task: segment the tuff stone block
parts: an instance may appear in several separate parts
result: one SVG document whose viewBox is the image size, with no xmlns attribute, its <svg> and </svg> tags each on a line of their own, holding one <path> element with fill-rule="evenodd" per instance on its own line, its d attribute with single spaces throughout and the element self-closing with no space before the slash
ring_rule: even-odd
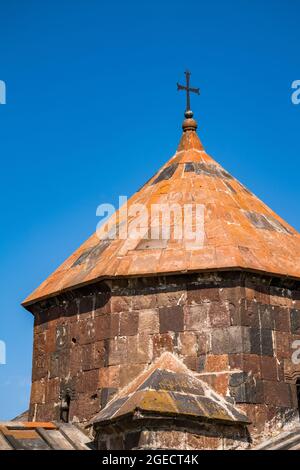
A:
<svg viewBox="0 0 300 470">
<path fill-rule="evenodd" d="M 271 330 L 267 329 L 261 329 L 261 354 L 264 355 L 269 356 L 273 356 L 274 352 L 273 347 L 273 333 Z"/>
<path fill-rule="evenodd" d="M 219 302 L 220 300 L 220 296 L 219 289 L 215 287 L 208 288 L 204 288 L 200 282 L 199 286 L 191 285 L 188 286 L 187 295 L 187 304 L 189 305 L 200 304 L 200 305 L 207 302 Z"/>
<path fill-rule="evenodd" d="M 204 303 L 200 305 L 185 306 L 184 311 L 184 329 L 188 331 L 202 331 L 210 327 L 209 311 L 210 307 L 210 303 Z"/>
<path fill-rule="evenodd" d="M 210 304 L 209 311 L 209 315 L 210 325 L 212 328 L 229 327 L 231 324 L 231 318 L 229 306 L 228 302 L 213 302 Z"/>
<path fill-rule="evenodd" d="M 282 382 L 269 381 L 263 380 L 264 394 L 264 403 L 284 407 L 292 407 L 290 388 L 289 384 Z"/>
<path fill-rule="evenodd" d="M 273 356 L 274 353 L 273 348 L 273 337 L 272 330 L 254 328 L 250 328 L 250 342 L 251 346 L 250 351 L 252 354 L 263 355 Z"/>
<path fill-rule="evenodd" d="M 115 313 L 107 314 L 99 316 L 95 318 L 95 340 L 97 341 L 105 339 L 110 339 L 115 337 L 120 334 L 120 318 L 121 314 Z"/>
<path fill-rule="evenodd" d="M 174 351 L 174 336 L 170 333 L 166 333 L 162 334 L 157 334 L 153 335 L 153 357 L 154 359 L 160 356 L 163 352 L 167 351 L 172 352 Z"/>
<path fill-rule="evenodd" d="M 132 363 L 139 364 L 145 364 L 149 363 L 152 359 L 153 351 L 152 341 L 149 335 L 139 334 L 139 335 L 127 337 L 127 354 L 124 361 L 121 363 L 125 363 L 132 364 Z"/>
<path fill-rule="evenodd" d="M 56 402 L 59 400 L 60 392 L 60 379 L 56 377 L 57 378 L 49 380 L 45 383 L 46 395 L 45 402 L 49 403 L 50 402 Z"/>
<path fill-rule="evenodd" d="M 209 354 L 211 352 L 210 339 L 210 335 L 209 331 L 207 332 L 203 332 L 197 333 L 197 350 L 199 355 Z"/>
<path fill-rule="evenodd" d="M 31 392 L 31 402 L 36 404 L 41 403 L 45 403 L 45 400 L 46 386 L 45 382 L 40 380 L 32 383 Z"/>
<path fill-rule="evenodd" d="M 79 311 L 82 313 L 88 313 L 93 311 L 94 307 L 94 299 L 92 295 L 88 295 L 79 299 Z"/>
<path fill-rule="evenodd" d="M 139 311 L 138 330 L 141 333 L 150 334 L 154 334 L 159 333 L 159 313 L 158 309 L 145 309 L 147 310 L 143 310 Z"/>
<path fill-rule="evenodd" d="M 257 328 L 259 328 L 260 324 L 259 315 L 259 305 L 257 301 L 251 300 L 252 301 L 247 300 L 243 300 L 241 304 L 241 308 L 240 312 L 241 318 L 241 325 L 243 326 L 247 326 Z"/>
<path fill-rule="evenodd" d="M 72 376 L 76 375 L 77 372 L 81 370 L 83 361 L 83 349 L 80 345 L 76 344 L 75 343 L 72 347 L 71 345 L 70 354 L 70 372 Z"/>
<path fill-rule="evenodd" d="M 262 379 L 267 380 L 276 381 L 279 379 L 278 374 L 278 361 L 275 357 L 261 356 L 261 375 Z"/>
<path fill-rule="evenodd" d="M 144 294 L 144 293 L 141 295 L 133 295 L 132 298 L 131 306 L 133 310 L 141 311 L 144 310 L 153 309 L 157 307 L 157 295 L 154 293 L 148 294 Z"/>
<path fill-rule="evenodd" d="M 70 408 L 71 419 L 74 419 L 76 421 L 85 421 L 86 416 L 93 416 L 100 411 L 100 399 L 96 393 L 85 392 L 87 393 L 82 393 L 78 394 L 76 401 L 76 408 L 72 407 L 73 403 L 71 401 L 71 410 Z"/>
<path fill-rule="evenodd" d="M 160 333 L 166 333 L 171 331 L 179 332 L 184 330 L 184 317 L 183 308 L 179 306 L 175 306 L 173 307 L 164 307 L 159 309 Z"/>
<path fill-rule="evenodd" d="M 120 313 L 120 335 L 123 336 L 129 336 L 136 335 L 138 331 L 139 314 L 140 313 L 136 311 L 132 311 L 130 312 L 124 312 Z"/>
<path fill-rule="evenodd" d="M 259 307 L 259 317 L 260 325 L 262 329 L 274 329 L 274 324 L 272 307 L 270 305 L 260 304 Z"/>
<path fill-rule="evenodd" d="M 257 378 L 261 378 L 261 363 L 259 355 L 249 354 L 235 354 L 233 355 L 229 355 L 228 357 L 230 369 L 238 369 L 252 375 Z"/>
<path fill-rule="evenodd" d="M 291 331 L 293 334 L 297 334 L 300 335 L 300 310 L 296 309 L 291 309 L 290 314 Z"/>
<path fill-rule="evenodd" d="M 251 403 L 256 404 L 264 402 L 264 394 L 263 383 L 260 379 L 252 380 L 254 379 L 247 374 L 244 373 L 240 374 L 235 382 L 236 386 L 230 385 L 230 392 L 231 396 L 235 398 L 236 403 Z"/>
<path fill-rule="evenodd" d="M 102 388 L 118 388 L 120 385 L 120 367 L 119 365 L 117 366 L 110 366 L 103 368 L 102 367 L 99 371 L 99 387 Z"/>
<path fill-rule="evenodd" d="M 229 370 L 229 356 L 227 355 L 208 355 L 207 358 L 205 366 L 205 371 L 208 372 L 220 372 Z"/>
<path fill-rule="evenodd" d="M 205 370 L 206 361 L 207 357 L 206 354 L 202 354 L 198 356 L 197 367 L 198 372 L 204 372 Z"/>
<path fill-rule="evenodd" d="M 120 384 L 120 388 L 121 388 L 128 384 L 132 381 L 145 369 L 146 365 L 147 364 L 130 364 L 128 365 L 123 365 L 120 369 L 120 378 L 119 376 Z"/>
<path fill-rule="evenodd" d="M 131 296 L 119 295 L 112 295 L 111 300 L 111 312 L 114 313 L 130 311 L 132 310 L 132 298 Z"/>
<path fill-rule="evenodd" d="M 115 365 L 123 364 L 126 363 L 127 359 L 127 352 L 128 342 L 126 337 L 117 337 L 114 339 L 109 340 L 108 358 L 107 363 L 108 366 Z"/>
<path fill-rule="evenodd" d="M 195 356 L 184 356 L 182 359 L 187 368 L 196 372 L 200 372 L 201 370 L 201 363 L 199 363 L 199 359 L 198 357 L 194 355 Z"/>
<path fill-rule="evenodd" d="M 179 307 L 185 304 L 187 295 L 186 291 L 181 289 L 167 289 L 166 287 L 166 292 L 161 292 L 157 295 L 156 300 L 157 298 L 157 306 L 166 308 L 169 307 L 174 308 L 172 307 L 177 306 Z"/>
<path fill-rule="evenodd" d="M 232 373 L 230 377 L 229 384 L 230 387 L 237 387 L 244 383 L 248 380 L 249 376 L 248 373 L 244 372 L 238 372 L 236 373 Z"/>
<path fill-rule="evenodd" d="M 94 298 L 94 310 L 95 316 L 100 315 L 107 313 L 110 313 L 111 309 L 110 301 L 111 297 L 111 292 L 109 291 L 107 292 L 101 292 L 95 293 Z"/>
<path fill-rule="evenodd" d="M 53 353 L 50 355 L 50 359 L 49 378 L 62 377 L 63 377 L 67 376 L 70 370 L 70 353 L 71 352 L 62 350 L 62 351 L 57 352 Z"/>
<path fill-rule="evenodd" d="M 182 332 L 184 333 L 179 333 L 179 349 L 181 354 L 185 356 L 197 356 L 198 350 L 198 338 L 196 334 L 192 332 Z"/>
<path fill-rule="evenodd" d="M 94 370 L 89 370 L 84 372 L 77 375 L 76 380 L 76 392 L 79 393 L 87 393 L 92 394 L 96 392 L 99 387 L 99 373 L 98 369 L 92 369 Z"/>
<path fill-rule="evenodd" d="M 292 341 L 291 336 L 289 333 L 277 331 L 275 333 L 275 338 L 276 356 L 280 359 L 288 359 L 291 357 L 292 353 Z"/>
<path fill-rule="evenodd" d="M 273 317 L 274 323 L 274 330 L 288 332 L 290 332 L 290 324 L 289 309 L 284 307 L 272 306 Z"/>
<path fill-rule="evenodd" d="M 215 391 L 225 397 L 228 391 L 228 384 L 230 375 L 227 373 L 220 373 L 222 374 L 217 374 L 214 376 L 213 383 L 213 387 Z"/>
<path fill-rule="evenodd" d="M 230 321 L 230 325 L 233 326 L 241 325 L 241 316 L 242 306 L 245 301 L 243 300 L 245 299 L 240 299 L 234 302 L 232 302 L 228 301 L 227 303 L 229 311 Z"/>
<path fill-rule="evenodd" d="M 95 319 L 91 318 L 90 318 L 85 321 L 81 321 L 80 324 L 80 344 L 82 345 L 91 343 L 97 340 L 96 331 L 96 323 Z"/>
<path fill-rule="evenodd" d="M 104 367 L 105 361 L 105 355 L 106 353 L 104 341 L 97 341 L 97 342 L 83 346 L 82 351 L 82 370 L 85 371 L 94 369 Z"/>
<path fill-rule="evenodd" d="M 249 329 L 245 327 L 236 326 L 232 326 L 227 328 L 220 328 L 212 330 L 211 334 L 212 344 L 212 354 L 230 354 L 241 353 L 250 351 L 250 344 Z"/>
<path fill-rule="evenodd" d="M 69 325 L 65 325 L 67 324 L 63 325 L 58 325 L 56 328 L 56 350 L 63 349 L 68 345 L 69 337 Z"/>
<path fill-rule="evenodd" d="M 38 357 L 35 353 L 33 356 L 33 360 L 34 368 L 32 374 L 32 380 L 35 381 L 46 377 L 49 365 L 49 356 L 45 354 L 46 355 L 38 355 Z"/>
</svg>

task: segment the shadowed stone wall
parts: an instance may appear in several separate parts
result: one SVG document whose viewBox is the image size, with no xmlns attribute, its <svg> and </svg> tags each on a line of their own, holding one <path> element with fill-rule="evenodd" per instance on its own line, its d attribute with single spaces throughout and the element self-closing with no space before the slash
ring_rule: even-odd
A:
<svg viewBox="0 0 300 470">
<path fill-rule="evenodd" d="M 92 285 L 37 304 L 32 307 L 35 318 L 32 386 L 30 410 L 30 419 L 43 420 L 55 420 L 60 418 L 61 400 L 68 395 L 70 399 L 70 419 L 82 422 L 91 418 L 102 408 L 117 390 L 127 384 L 164 351 L 174 352 L 190 369 L 199 373 L 202 380 L 206 380 L 219 393 L 233 397 L 238 405 L 245 410 L 253 423 L 252 432 L 258 434 L 263 431 L 265 423 L 276 417 L 280 420 L 288 417 L 298 408 L 294 384 L 300 372 L 291 360 L 293 341 L 300 340 L 300 286 L 290 280 L 289 285 L 278 279 L 239 272 L 217 273 L 196 275 L 145 278 L 109 281 Z"/>
</svg>

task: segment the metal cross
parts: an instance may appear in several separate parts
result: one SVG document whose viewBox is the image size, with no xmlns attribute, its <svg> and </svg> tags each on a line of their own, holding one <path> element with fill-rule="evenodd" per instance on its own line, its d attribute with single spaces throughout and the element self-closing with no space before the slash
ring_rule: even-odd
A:
<svg viewBox="0 0 300 470">
<path fill-rule="evenodd" d="M 191 88 L 190 85 L 190 78 L 191 74 L 188 70 L 185 72 L 186 78 L 186 86 L 181 85 L 178 83 L 177 82 L 177 87 L 178 91 L 181 90 L 185 90 L 186 92 L 186 112 L 191 110 L 190 107 L 190 92 L 193 92 L 199 95 L 200 95 L 200 89 L 198 88 Z"/>
</svg>

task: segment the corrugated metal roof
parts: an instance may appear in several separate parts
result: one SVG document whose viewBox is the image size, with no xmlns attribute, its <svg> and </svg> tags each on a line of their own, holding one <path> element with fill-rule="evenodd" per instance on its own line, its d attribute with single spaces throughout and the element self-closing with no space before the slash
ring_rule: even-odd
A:
<svg viewBox="0 0 300 470">
<path fill-rule="evenodd" d="M 256 450 L 300 450 L 300 425 L 296 425 L 295 427 L 288 430 L 282 432 L 276 436 L 269 439 L 265 441 L 258 446 L 253 449 Z"/>
<path fill-rule="evenodd" d="M 57 424 L 49 422 L 38 422 L 11 421 L 7 422 L 0 422 L 0 450 L 92 450 L 93 444 L 90 438 L 74 424 Z"/>
<path fill-rule="evenodd" d="M 177 240 L 171 238 L 160 243 L 156 240 L 134 239 L 130 238 L 132 224 L 137 220 L 134 216 L 129 221 L 129 234 L 127 239 L 105 240 L 100 241 L 96 232 L 77 250 L 25 300 L 23 305 L 27 306 L 43 298 L 101 279 L 114 277 L 195 272 L 205 270 L 246 269 L 296 278 L 300 278 L 300 235 L 206 153 L 195 131 L 187 130 L 183 135 L 176 153 L 128 202 L 128 209 L 135 203 L 144 205 L 150 212 L 152 204 L 167 204 L 178 203 L 182 208 L 187 204 L 200 204 L 204 206 L 204 244 L 191 244 L 187 234 Z M 116 227 L 124 227 L 125 216 L 118 214 Z M 144 228 L 147 232 L 151 223 L 147 221 Z M 101 233 L 107 231 L 106 223 Z M 174 219 L 174 227 L 178 223 Z"/>
</svg>

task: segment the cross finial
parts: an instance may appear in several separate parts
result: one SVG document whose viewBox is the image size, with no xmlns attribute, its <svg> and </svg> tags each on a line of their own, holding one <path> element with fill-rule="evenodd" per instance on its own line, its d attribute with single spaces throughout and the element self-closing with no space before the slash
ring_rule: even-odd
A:
<svg viewBox="0 0 300 470">
<path fill-rule="evenodd" d="M 185 114 L 186 118 L 192 118 L 193 114 L 191 110 L 190 103 L 190 91 L 199 95 L 200 93 L 200 89 L 198 88 L 194 88 L 190 87 L 190 80 L 191 72 L 187 70 L 188 71 L 185 71 L 186 80 L 186 84 L 185 86 L 178 83 L 177 82 L 177 87 L 178 91 L 182 90 L 186 91 L 186 109 Z"/>
<path fill-rule="evenodd" d="M 190 102 L 190 91 L 199 95 L 200 93 L 200 89 L 198 88 L 194 88 L 190 87 L 190 78 L 191 74 L 188 70 L 185 72 L 186 80 L 186 84 L 185 86 L 178 83 L 177 82 L 177 87 L 178 91 L 182 90 L 186 91 L 186 101 L 185 120 L 183 123 L 183 129 L 184 131 L 191 130 L 195 131 L 197 128 L 197 124 L 195 120 L 193 118 L 193 113 L 191 109 Z"/>
</svg>

